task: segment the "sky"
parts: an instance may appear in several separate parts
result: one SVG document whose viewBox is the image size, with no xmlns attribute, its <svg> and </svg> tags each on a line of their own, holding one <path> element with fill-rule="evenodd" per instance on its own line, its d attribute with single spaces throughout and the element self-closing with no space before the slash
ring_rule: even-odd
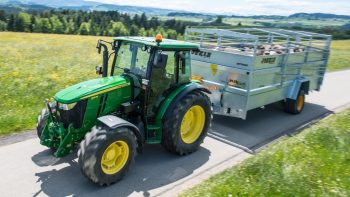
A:
<svg viewBox="0 0 350 197">
<path fill-rule="evenodd" d="M 128 5 L 152 7 L 172 9 L 183 10 L 195 12 L 206 12 L 220 14 L 254 15 L 288 15 L 301 12 L 312 13 L 320 12 L 323 13 L 329 13 L 345 15 L 350 15 L 350 0 L 92 0 L 99 2 L 123 5 Z"/>
</svg>

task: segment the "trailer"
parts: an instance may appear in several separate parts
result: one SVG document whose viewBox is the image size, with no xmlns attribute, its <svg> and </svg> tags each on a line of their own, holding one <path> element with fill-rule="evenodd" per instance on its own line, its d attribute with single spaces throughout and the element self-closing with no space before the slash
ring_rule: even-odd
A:
<svg viewBox="0 0 350 197">
<path fill-rule="evenodd" d="M 213 93 L 209 95 L 213 109 L 213 113 L 245 119 L 248 111 L 257 108 L 276 102 L 283 101 L 286 112 L 297 114 L 303 110 L 306 95 L 311 91 L 319 91 L 322 85 L 327 66 L 330 50 L 331 36 L 320 34 L 301 31 L 296 31 L 277 29 L 244 28 L 238 29 L 220 29 L 194 28 L 188 27 L 185 32 L 185 41 L 196 43 L 200 45 L 199 51 L 192 51 L 191 58 L 192 79 L 197 80 L 205 86 Z"/>
</svg>

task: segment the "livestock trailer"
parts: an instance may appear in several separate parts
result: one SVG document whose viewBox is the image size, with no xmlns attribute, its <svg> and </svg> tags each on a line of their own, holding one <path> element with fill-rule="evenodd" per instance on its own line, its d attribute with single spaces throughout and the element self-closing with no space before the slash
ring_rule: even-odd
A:
<svg viewBox="0 0 350 197">
<path fill-rule="evenodd" d="M 213 109 L 213 113 L 245 119 L 248 111 L 269 104 L 280 101 L 284 101 L 286 111 L 295 114 L 300 113 L 304 107 L 305 95 L 314 90 L 319 91 L 323 81 L 328 61 L 330 50 L 331 36 L 315 33 L 277 29 L 266 29 L 252 28 L 228 29 L 187 28 L 185 32 L 185 41 L 197 43 L 200 45 L 199 51 L 192 51 L 191 67 L 193 76 L 191 78 L 199 81 L 213 92 L 210 96 Z"/>
</svg>

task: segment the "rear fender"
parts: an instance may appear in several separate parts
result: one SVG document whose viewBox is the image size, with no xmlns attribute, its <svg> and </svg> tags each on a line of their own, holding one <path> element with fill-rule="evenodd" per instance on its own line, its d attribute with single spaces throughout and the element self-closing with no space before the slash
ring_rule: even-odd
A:
<svg viewBox="0 0 350 197">
<path fill-rule="evenodd" d="M 196 90 L 204 92 L 208 94 L 212 94 L 211 93 L 208 89 L 201 85 L 196 83 L 191 84 L 193 85 L 188 86 L 183 90 L 176 95 L 172 101 L 168 106 L 167 109 L 162 117 L 162 119 L 166 118 L 175 107 L 181 100 L 184 97 L 191 92 Z"/>
<path fill-rule="evenodd" d="M 298 96 L 300 90 L 303 90 L 305 94 L 308 94 L 309 92 L 310 81 L 309 81 L 306 79 L 296 79 L 295 81 L 294 79 L 292 86 L 289 88 L 287 98 L 294 100 L 296 100 Z"/>
<path fill-rule="evenodd" d="M 208 89 L 201 85 L 197 83 L 188 83 L 190 84 L 186 84 L 179 87 L 169 94 L 165 100 L 162 104 L 158 112 L 156 119 L 156 122 L 160 127 L 163 119 L 167 117 L 169 113 L 173 110 L 178 102 L 184 97 L 191 92 L 196 90 L 204 92 L 208 94 L 212 94 L 211 93 Z"/>
</svg>

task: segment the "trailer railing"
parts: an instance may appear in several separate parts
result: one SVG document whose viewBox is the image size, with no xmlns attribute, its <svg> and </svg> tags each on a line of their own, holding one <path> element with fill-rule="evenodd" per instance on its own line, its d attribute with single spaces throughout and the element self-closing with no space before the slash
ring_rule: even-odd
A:
<svg viewBox="0 0 350 197">
<path fill-rule="evenodd" d="M 331 36 L 327 35 L 302 31 L 297 31 L 278 29 L 249 28 L 231 29 L 212 29 L 194 28 L 188 27 L 185 32 L 185 37 L 186 41 L 194 42 L 200 44 L 201 47 L 231 53 L 256 56 L 281 54 L 294 53 L 309 51 L 322 50 L 328 51 L 330 47 Z"/>
</svg>

